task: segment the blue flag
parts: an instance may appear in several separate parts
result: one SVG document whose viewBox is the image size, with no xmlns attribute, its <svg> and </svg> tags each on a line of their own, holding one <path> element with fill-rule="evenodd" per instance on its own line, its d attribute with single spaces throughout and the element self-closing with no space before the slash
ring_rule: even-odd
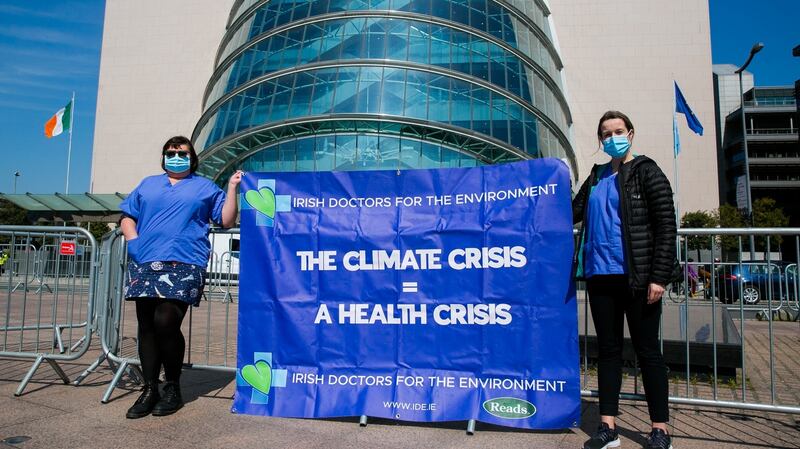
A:
<svg viewBox="0 0 800 449">
<path fill-rule="evenodd" d="M 682 113 L 686 118 L 688 127 L 697 134 L 701 136 L 703 135 L 703 127 L 689 106 L 679 87 L 676 82 L 674 82 L 675 90 L 675 111 L 673 123 L 674 145 L 675 157 L 680 153 L 680 142 L 677 124 L 677 113 Z"/>
<path fill-rule="evenodd" d="M 677 83 L 675 83 L 675 89 L 676 111 L 677 113 L 681 113 L 685 115 L 689 128 L 697 134 L 701 136 L 703 135 L 703 127 L 687 103 Z"/>
</svg>

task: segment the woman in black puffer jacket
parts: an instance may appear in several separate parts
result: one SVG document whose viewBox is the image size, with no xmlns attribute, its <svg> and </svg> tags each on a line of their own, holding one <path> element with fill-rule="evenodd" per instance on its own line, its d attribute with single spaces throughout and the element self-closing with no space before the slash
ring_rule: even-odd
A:
<svg viewBox="0 0 800 449">
<path fill-rule="evenodd" d="M 626 115 L 617 111 L 608 111 L 598 122 L 598 140 L 603 149 L 612 158 L 608 164 L 595 165 L 573 201 L 574 222 L 582 222 L 579 245 L 575 257 L 576 277 L 586 279 L 592 315 L 597 335 L 599 352 L 598 361 L 599 402 L 601 421 L 597 433 L 585 444 L 585 448 L 616 447 L 620 444 L 615 426 L 621 383 L 623 330 L 623 317 L 627 317 L 630 334 L 641 370 L 652 426 L 647 447 L 667 449 L 671 447 L 671 439 L 667 432 L 668 412 L 668 386 L 667 373 L 659 343 L 661 300 L 666 284 L 673 278 L 676 256 L 676 222 L 671 188 L 668 179 L 654 161 L 644 156 L 634 156 L 630 149 L 634 138 L 634 127 Z"/>
</svg>

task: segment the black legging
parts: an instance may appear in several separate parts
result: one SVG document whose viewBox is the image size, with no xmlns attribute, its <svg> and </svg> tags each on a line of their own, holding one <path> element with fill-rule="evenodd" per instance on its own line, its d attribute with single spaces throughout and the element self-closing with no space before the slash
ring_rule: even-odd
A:
<svg viewBox="0 0 800 449">
<path fill-rule="evenodd" d="M 146 382 L 156 384 L 162 364 L 164 367 L 166 382 L 178 382 L 180 377 L 185 349 L 185 340 L 180 328 L 189 304 L 177 301 L 159 298 L 143 298 L 136 300 L 136 312 L 138 321 L 139 351 L 141 366 Z"/>
<path fill-rule="evenodd" d="M 658 423 L 667 422 L 669 418 L 668 405 L 668 385 L 667 372 L 660 346 L 659 335 L 661 308 L 661 301 L 647 305 L 646 292 L 633 292 L 629 287 L 627 276 L 621 275 L 604 275 L 588 278 L 587 285 L 592 316 L 596 331 L 599 351 L 598 364 L 599 402 L 600 414 L 604 416 L 617 416 L 621 381 L 623 338 L 623 317 L 627 317 L 629 332 L 641 371 L 651 421 Z"/>
</svg>

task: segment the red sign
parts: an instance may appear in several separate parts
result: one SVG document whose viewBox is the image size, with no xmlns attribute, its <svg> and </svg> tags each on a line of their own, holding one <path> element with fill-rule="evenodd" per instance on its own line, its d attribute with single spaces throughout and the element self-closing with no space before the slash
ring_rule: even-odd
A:
<svg viewBox="0 0 800 449">
<path fill-rule="evenodd" d="M 67 256 L 74 256 L 76 253 L 76 242 L 72 241 L 62 241 L 60 245 L 60 254 Z"/>
</svg>

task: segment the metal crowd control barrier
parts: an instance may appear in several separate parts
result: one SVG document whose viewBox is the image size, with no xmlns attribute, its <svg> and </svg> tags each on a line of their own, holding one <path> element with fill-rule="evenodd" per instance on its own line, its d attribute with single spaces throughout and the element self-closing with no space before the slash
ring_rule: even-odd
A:
<svg viewBox="0 0 800 449">
<path fill-rule="evenodd" d="M 758 411 L 800 414 L 795 389 L 789 381 L 798 374 L 790 368 L 797 365 L 797 323 L 776 321 L 779 314 L 798 311 L 798 259 L 783 260 L 773 257 L 777 235 L 783 239 L 782 248 L 794 248 L 793 254 L 800 254 L 800 228 L 743 229 L 679 229 L 682 260 L 700 248 L 698 260 L 684 263 L 684 280 L 663 302 L 661 345 L 670 370 L 670 403 Z M 101 401 L 106 403 L 124 376 L 139 384 L 142 380 L 137 352 L 135 305 L 124 300 L 126 243 L 118 231 L 107 234 L 98 251 L 92 237 L 81 228 L 38 228 L 0 227 L 0 236 L 11 236 L 13 250 L 31 252 L 30 268 L 7 270 L 2 279 L 7 291 L 3 354 L 31 358 L 36 361 L 17 392 L 21 392 L 35 370 L 45 359 L 59 372 L 56 361 L 79 357 L 85 353 L 94 327 L 101 339 L 102 354 L 74 383 L 79 384 L 87 374 L 106 361 L 115 374 Z M 238 230 L 214 231 L 210 236 L 213 254 L 207 268 L 208 278 L 201 308 L 191 308 L 183 326 L 186 339 L 186 367 L 217 370 L 232 373 L 236 371 L 236 334 L 238 314 Z M 583 397 L 597 397 L 592 360 L 597 354 L 586 291 L 579 285 L 578 301 Z M 54 312 L 65 310 L 58 301 L 47 302 L 50 297 L 62 298 L 66 289 L 61 274 L 67 270 L 73 283 L 87 286 L 87 299 L 70 304 L 85 304 L 86 310 L 79 308 L 81 320 L 65 319 Z M 96 263 L 78 262 L 67 268 L 52 249 L 56 239 L 86 241 L 85 259 L 97 254 Z M 628 344 L 623 356 L 631 365 L 623 382 L 623 399 L 645 400 L 635 358 Z M 58 350 L 41 351 L 40 331 L 47 328 L 46 344 L 59 348 L 57 335 L 83 326 L 85 333 L 76 342 L 70 335 Z M 761 260 L 743 260 L 750 234 L 760 243 Z M 35 323 L 19 321 L 18 316 L 31 309 L 30 302 L 39 312 L 52 307 L 53 313 L 38 313 Z M 28 283 L 38 287 L 37 278 L 52 287 L 53 293 L 39 287 L 35 294 L 28 293 Z M 18 338 L 17 351 L 8 351 L 8 335 Z M 691 266 L 703 288 L 693 288 Z M 12 293 L 16 283 L 23 279 L 25 288 Z M 88 278 L 81 283 L 84 267 L 88 267 Z M 752 289 L 757 288 L 759 301 L 753 301 Z M 92 312 L 95 302 L 97 313 L 94 321 Z M 79 290 L 72 286 L 68 291 L 73 294 Z M 37 339 L 27 340 L 36 331 Z M 758 314 L 764 321 L 753 320 Z M 366 416 L 359 422 L 366 425 Z"/>
<path fill-rule="evenodd" d="M 683 228 L 678 231 L 682 258 L 687 259 L 691 251 L 702 249 L 707 257 L 707 261 L 683 262 L 684 280 L 668 287 L 662 308 L 661 346 L 670 371 L 670 403 L 796 414 L 800 414 L 800 408 L 791 379 L 795 379 L 798 362 L 796 342 L 798 333 L 797 323 L 775 323 L 778 312 L 788 311 L 790 320 L 798 320 L 798 286 L 797 265 L 800 254 L 800 228 L 694 229 Z M 589 302 L 587 297 L 583 302 L 582 360 L 583 375 L 582 396 L 597 397 L 598 391 L 587 387 L 591 383 L 589 378 L 592 331 L 589 324 Z M 643 400 L 635 357 L 629 353 L 633 366 L 633 379 L 623 384 L 634 389 L 620 395 L 622 399 Z M 753 252 L 757 257 L 753 260 L 743 260 L 743 248 L 751 235 L 761 242 L 761 248 Z M 777 238 L 782 239 L 781 254 L 792 254 L 782 260 L 773 258 Z M 692 277 L 696 273 L 696 283 L 703 282 L 703 296 L 695 298 Z M 750 320 L 757 315 L 765 318 L 766 324 Z M 702 267 L 707 276 L 701 277 L 699 272 Z"/>
<path fill-rule="evenodd" d="M 234 264 L 231 259 L 237 259 L 238 251 L 230 250 L 230 242 L 226 249 L 213 254 L 209 263 L 206 289 L 199 308 L 190 307 L 183 326 L 186 339 L 186 360 L 183 367 L 216 370 L 235 373 L 235 321 L 238 316 L 238 308 L 235 303 L 238 293 L 238 263 Z M 99 316 L 98 324 L 103 354 L 78 378 L 82 380 L 106 360 L 115 374 L 100 402 L 107 403 L 125 373 L 136 383 L 143 382 L 137 348 L 137 327 L 134 303 L 124 301 L 124 285 L 127 261 L 125 240 L 119 232 L 115 231 L 102 241 L 97 297 Z M 232 242 L 234 236 L 238 236 L 238 230 L 215 230 L 210 236 L 213 245 L 219 249 L 218 241 Z M 222 323 L 218 322 L 217 314 L 222 317 Z M 237 269 L 236 273 L 231 272 L 234 265 Z"/>
<path fill-rule="evenodd" d="M 97 245 L 93 236 L 87 230 L 77 227 L 0 226 L 0 249 L 7 251 L 9 268 L 0 273 L 0 291 L 4 290 L 4 314 L 0 328 L 0 357 L 31 359 L 33 363 L 15 392 L 15 396 L 20 396 L 42 363 L 46 361 L 66 384 L 70 380 L 58 363 L 78 359 L 88 351 L 91 342 Z M 37 289 L 31 291 L 32 283 Z"/>
</svg>

